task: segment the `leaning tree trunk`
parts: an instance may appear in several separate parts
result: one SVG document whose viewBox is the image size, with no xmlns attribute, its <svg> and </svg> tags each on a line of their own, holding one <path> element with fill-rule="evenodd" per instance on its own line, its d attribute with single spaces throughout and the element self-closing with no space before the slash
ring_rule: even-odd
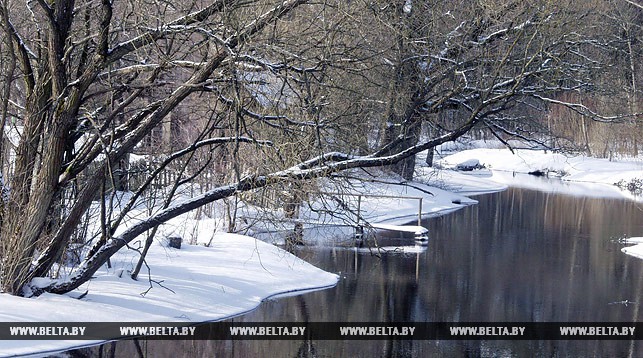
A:
<svg viewBox="0 0 643 358">
<path fill-rule="evenodd" d="M 413 147 L 420 141 L 421 122 L 417 119 L 412 120 L 405 123 L 406 124 L 389 126 L 386 131 L 386 136 L 387 143 L 398 143 L 388 149 L 388 154 L 391 154 L 401 152 Z M 408 157 L 390 166 L 391 170 L 406 180 L 412 180 L 414 176 L 416 158 L 415 154 Z"/>
</svg>

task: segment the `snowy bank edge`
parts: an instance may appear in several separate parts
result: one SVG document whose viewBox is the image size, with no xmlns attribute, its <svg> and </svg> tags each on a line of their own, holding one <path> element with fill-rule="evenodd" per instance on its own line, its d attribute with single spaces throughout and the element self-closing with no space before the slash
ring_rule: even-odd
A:
<svg viewBox="0 0 643 358">
<path fill-rule="evenodd" d="M 524 187 L 542 191 L 553 191 L 578 196 L 606 197 L 623 198 L 642 202 L 643 197 L 634 195 L 630 192 L 617 187 L 618 182 L 629 182 L 633 180 L 643 180 L 643 161 L 635 158 L 629 160 L 611 161 L 607 159 L 595 158 L 579 155 L 571 155 L 536 149 L 516 149 L 512 151 L 506 148 L 499 149 L 483 148 L 476 148 L 449 154 L 435 162 L 443 168 L 453 170 L 459 163 L 476 158 L 483 165 L 492 172 L 490 180 L 512 186 Z M 555 184 L 554 189 L 544 187 L 541 182 L 536 183 L 534 179 L 542 179 L 534 176 L 528 177 L 522 176 L 519 181 L 510 179 L 514 173 L 528 174 L 537 173 L 547 176 L 551 173 L 559 181 L 549 181 Z M 579 186 L 569 187 L 564 183 L 573 183 Z"/>
<path fill-rule="evenodd" d="M 423 210 L 422 215 L 426 217 L 433 217 L 445 215 L 478 202 L 458 193 L 459 189 L 446 191 L 433 187 L 429 187 L 436 195 L 429 196 L 418 193 L 414 195 L 426 196 L 426 200 L 437 200 Z M 253 306 L 222 316 L 198 320 L 194 325 L 225 320 L 240 316 L 256 310 L 264 301 L 279 298 L 298 295 L 334 287 L 340 279 L 338 275 L 327 273 L 335 277 L 334 283 L 283 290 L 267 293 Z M 54 348 L 50 346 L 34 352 L 32 346 L 30 352 L 14 348 L 11 356 L 37 356 L 62 352 L 68 350 L 85 348 L 114 341 L 108 338 L 108 340 L 92 341 L 40 341 L 44 343 L 67 343 Z M 418 214 L 410 212 L 376 218 L 376 222 L 393 222 L 406 223 L 412 220 Z M 481 180 L 472 184 L 467 182 L 469 190 L 473 187 L 476 194 L 496 192 L 506 189 L 506 187 L 489 187 Z M 469 176 L 464 175 L 460 178 L 449 177 L 447 180 L 452 183 L 458 183 L 463 180 L 468 181 Z M 255 238 L 243 236 L 254 242 L 261 242 Z M 1 356 L 9 352 L 1 352 Z M 4 345 L 0 341 L 0 348 Z M 29 341 L 33 343 L 37 341 Z"/>
<path fill-rule="evenodd" d="M 305 288 L 276 293 L 261 300 L 258 305 L 245 311 L 215 320 L 198 322 L 194 324 L 196 326 L 213 322 L 219 322 L 235 318 L 252 312 L 259 308 L 264 302 L 274 299 L 278 299 L 295 296 L 299 295 L 332 288 L 336 286 L 336 284 L 333 285 L 321 286 L 313 288 Z M 81 344 L 65 347 L 61 349 L 55 348 L 49 350 L 45 350 L 27 353 L 20 353 L 8 355 L 4 355 L 4 353 L 0 352 L 0 357 L 41 357 L 53 354 L 63 353 L 67 351 L 88 348 L 120 340 L 118 339 L 109 339 L 107 340 L 85 341 L 55 341 L 58 342 L 67 342 L 71 343 L 76 342 L 84 342 Z M 27 342 L 35 342 L 33 341 L 24 341 Z"/>
<path fill-rule="evenodd" d="M 639 259 L 643 260 L 643 237 L 633 237 L 623 240 L 624 243 L 631 244 L 635 244 L 635 245 L 622 248 L 621 251 L 626 254 Z"/>
<path fill-rule="evenodd" d="M 285 261 L 291 260 L 305 266 L 307 271 L 314 270 L 320 274 L 315 279 L 311 278 L 311 282 L 301 282 L 298 287 L 285 279 L 283 284 L 287 286 L 283 289 L 271 290 L 262 293 L 258 290 L 252 293 L 258 293 L 262 296 L 256 301 L 246 300 L 234 308 L 235 310 L 226 314 L 218 315 L 202 316 L 191 322 L 182 321 L 170 316 L 165 317 L 166 322 L 182 322 L 196 325 L 225 320 L 243 315 L 256 310 L 264 301 L 283 296 L 292 296 L 335 287 L 340 277 L 336 274 L 330 273 L 320 269 L 298 258 L 282 249 L 248 236 L 232 234 L 225 234 L 228 240 L 243 238 L 246 248 L 252 249 L 256 244 L 265 249 L 264 254 L 277 254 L 283 257 Z M 114 339 L 88 341 L 82 340 L 24 340 L 0 341 L 0 357 L 41 356 L 94 346 L 114 341 Z M 12 303 L 24 307 L 25 299 L 7 295 L 0 295 L 0 301 L 16 301 Z M 52 311 L 57 309 L 56 305 L 61 301 L 74 298 L 67 295 L 51 295 L 56 299 L 49 303 Z M 28 320 L 20 320 L 15 322 L 26 322 L 53 321 L 36 313 Z M 130 318 L 122 321 L 139 322 L 163 322 L 157 318 L 147 319 L 143 315 L 134 320 Z M 199 245 L 187 245 L 188 251 L 190 247 L 198 253 L 210 249 Z M 125 281 L 120 287 L 125 286 L 137 291 L 136 281 Z M 103 302 L 97 301 L 93 302 L 84 302 L 89 305 L 96 304 L 96 310 L 100 310 Z M 61 317 L 55 322 L 78 321 L 73 316 L 66 319 Z M 100 277 L 111 279 L 107 284 L 113 282 L 113 271 Z M 238 261 L 246 266 L 248 258 L 240 255 Z M 94 295 L 104 294 L 94 285 Z M 127 306 L 114 306 L 118 308 L 125 310 Z M 131 297 L 135 304 L 139 297 Z M 0 317 L 11 314 L 0 312 Z M 3 321 L 10 322 L 5 318 L 0 318 Z M 227 275 L 234 276 L 234 271 Z M 71 303 L 83 301 L 67 301 Z M 211 252 L 216 255 L 216 251 Z M 195 283 L 196 288 L 199 283 Z"/>
</svg>

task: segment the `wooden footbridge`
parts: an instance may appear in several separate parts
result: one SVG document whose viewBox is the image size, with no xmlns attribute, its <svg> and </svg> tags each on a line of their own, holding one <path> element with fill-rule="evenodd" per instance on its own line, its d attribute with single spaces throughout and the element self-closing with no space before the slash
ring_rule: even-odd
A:
<svg viewBox="0 0 643 358">
<path fill-rule="evenodd" d="M 315 221 L 295 218 L 285 219 L 279 219 L 280 222 L 294 223 L 301 230 L 303 225 L 320 226 L 351 226 L 355 228 L 355 239 L 362 239 L 365 228 L 370 229 L 414 233 L 416 241 L 424 241 L 428 239 L 428 234 L 429 230 L 422 225 L 422 217 L 423 197 L 369 194 L 338 193 L 326 192 L 322 192 L 319 194 L 335 197 L 347 196 L 356 197 L 356 208 L 352 210 L 342 202 L 342 205 L 346 206 L 345 210 L 355 212 L 355 222 L 345 221 L 340 222 L 328 221 Z M 412 200 L 416 200 L 418 204 L 417 209 L 417 225 L 397 225 L 382 223 L 372 223 L 365 219 L 362 214 L 363 209 L 362 204 L 364 198 L 393 199 Z"/>
<path fill-rule="evenodd" d="M 336 196 L 353 196 L 357 198 L 356 219 L 355 227 L 356 229 L 356 238 L 362 235 L 365 226 L 374 229 L 391 231 L 415 233 L 415 240 L 424 240 L 428 239 L 428 229 L 422 226 L 422 219 L 423 197 L 370 194 L 335 193 L 330 192 L 322 192 L 323 195 Z M 417 215 L 417 225 L 397 225 L 381 223 L 370 223 L 365 220 L 362 215 L 362 198 L 394 199 L 413 200 L 417 200 L 418 204 Z"/>
</svg>

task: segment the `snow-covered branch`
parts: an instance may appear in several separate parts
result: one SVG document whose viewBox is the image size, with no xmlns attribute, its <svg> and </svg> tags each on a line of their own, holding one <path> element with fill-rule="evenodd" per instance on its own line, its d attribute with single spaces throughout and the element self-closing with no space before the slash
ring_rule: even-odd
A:
<svg viewBox="0 0 643 358">
<path fill-rule="evenodd" d="M 451 132 L 391 155 L 378 157 L 370 156 L 362 156 L 358 157 L 338 152 L 328 153 L 287 169 L 260 176 L 253 175 L 244 177 L 236 183 L 221 186 L 195 197 L 169 207 L 130 227 L 122 233 L 108 241 L 89 257 L 64 280 L 55 281 L 45 287 L 35 287 L 31 290 L 37 294 L 44 292 L 60 293 L 69 292 L 88 280 L 106 260 L 141 234 L 171 219 L 209 203 L 228 197 L 240 192 L 261 188 L 273 184 L 285 181 L 300 180 L 308 180 L 331 175 L 335 173 L 355 168 L 377 167 L 392 164 L 423 151 L 449 141 L 453 141 L 467 132 L 477 123 L 479 118 L 473 117 L 466 124 Z"/>
<path fill-rule="evenodd" d="M 634 6 L 640 8 L 638 9 L 643 9 L 643 5 L 636 2 L 632 0 L 624 0 L 628 3 Z"/>
<path fill-rule="evenodd" d="M 177 26 L 184 26 L 189 25 L 203 21 L 218 12 L 230 6 L 239 1 L 233 0 L 216 0 L 204 8 L 179 18 L 160 28 L 149 30 L 138 36 L 129 40 L 119 44 L 109 51 L 107 62 L 112 63 L 120 59 L 127 54 L 138 49 L 146 46 L 174 31 Z"/>
<path fill-rule="evenodd" d="M 161 68 L 178 67 L 194 69 L 201 67 L 205 62 L 185 61 L 176 60 L 161 64 L 137 64 L 124 67 L 116 68 L 110 70 L 99 74 L 98 77 L 100 79 L 106 78 L 112 76 L 117 76 L 128 75 L 138 73 L 145 71 L 150 71 L 155 70 Z"/>
</svg>

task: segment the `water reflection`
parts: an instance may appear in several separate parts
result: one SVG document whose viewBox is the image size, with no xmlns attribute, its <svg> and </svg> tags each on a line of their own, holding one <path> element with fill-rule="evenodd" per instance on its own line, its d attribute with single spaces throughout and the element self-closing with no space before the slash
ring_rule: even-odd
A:
<svg viewBox="0 0 643 358">
<path fill-rule="evenodd" d="M 494 170 L 491 175 L 491 180 L 497 183 L 506 185 L 512 187 L 518 187 L 526 189 L 552 193 L 558 193 L 566 195 L 571 195 L 579 197 L 610 198 L 621 199 L 625 198 L 643 203 L 643 196 L 634 192 L 620 188 L 616 185 L 599 183 L 574 181 L 568 181 L 555 177 L 544 177 Z"/>
<path fill-rule="evenodd" d="M 566 196 L 521 189 L 510 189 L 505 192 L 480 196 L 478 205 L 426 222 L 431 234 L 428 245 L 415 249 L 412 237 L 380 239 L 379 244 L 386 247 L 408 245 L 407 251 L 396 250 L 382 251 L 376 255 L 370 250 L 329 247 L 299 248 L 297 254 L 313 264 L 342 276 L 337 288 L 265 302 L 256 312 L 234 319 L 240 321 L 370 321 L 389 322 L 412 321 L 483 321 L 496 322 L 519 321 L 617 321 L 621 322 L 638 321 L 641 317 L 639 304 L 613 304 L 625 300 L 639 302 L 643 301 L 643 262 L 620 252 L 621 245 L 615 239 L 625 236 L 643 236 L 643 212 L 636 203 L 629 201 Z M 306 341 L 142 342 L 142 350 L 152 356 L 293 356 L 329 357 L 344 356 L 535 356 L 641 356 L 643 352 L 640 342 L 618 341 L 426 341 L 395 340 L 380 341 Z M 137 354 L 133 342 L 122 342 L 117 348 L 125 354 Z"/>
</svg>

